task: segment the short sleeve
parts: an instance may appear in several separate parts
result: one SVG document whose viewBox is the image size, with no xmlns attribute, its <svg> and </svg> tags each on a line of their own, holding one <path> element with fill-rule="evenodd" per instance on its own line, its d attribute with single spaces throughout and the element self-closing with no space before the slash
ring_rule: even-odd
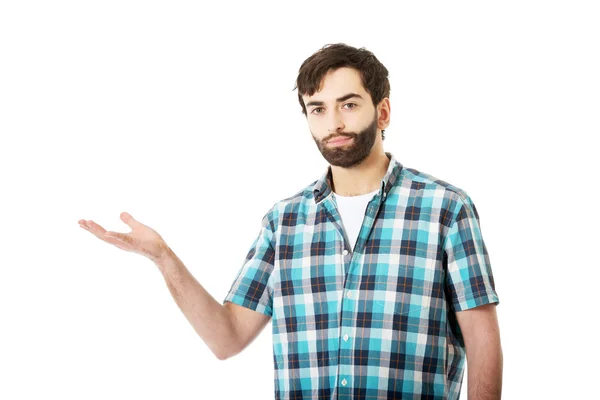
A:
<svg viewBox="0 0 600 400">
<path fill-rule="evenodd" d="M 275 254 L 274 235 L 269 217 L 269 212 L 263 217 L 261 230 L 251 246 L 243 263 L 227 295 L 223 300 L 223 304 L 228 301 L 264 314 L 268 316 L 272 316 L 272 298 L 273 290 L 271 277 L 274 269 L 274 264 Z"/>
<path fill-rule="evenodd" d="M 496 291 L 488 253 L 481 233 L 478 214 L 474 204 L 469 196 L 465 196 L 459 204 L 460 208 L 447 233 L 444 243 L 444 264 L 446 268 L 446 291 L 449 303 L 455 311 L 461 311 L 490 303 L 500 304 Z"/>
</svg>

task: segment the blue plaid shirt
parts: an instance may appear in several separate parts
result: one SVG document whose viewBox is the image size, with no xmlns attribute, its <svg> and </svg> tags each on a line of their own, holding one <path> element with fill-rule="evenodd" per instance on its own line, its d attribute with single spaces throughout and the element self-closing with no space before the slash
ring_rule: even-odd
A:
<svg viewBox="0 0 600 400">
<path fill-rule="evenodd" d="M 332 195 L 330 166 L 321 178 L 293 196 L 276 203 L 262 219 L 262 227 L 224 301 L 229 301 L 272 317 L 275 399 L 459 399 L 466 358 L 464 341 L 454 313 L 489 303 L 499 304 L 486 247 L 481 234 L 477 209 L 465 191 L 425 173 L 405 167 L 386 151 L 390 162 L 379 191 L 368 204 L 355 248 L 350 246 Z"/>
</svg>

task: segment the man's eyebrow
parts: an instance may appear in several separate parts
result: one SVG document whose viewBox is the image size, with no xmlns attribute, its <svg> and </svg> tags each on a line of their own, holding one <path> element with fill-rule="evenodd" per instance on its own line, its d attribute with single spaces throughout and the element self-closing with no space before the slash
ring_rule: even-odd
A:
<svg viewBox="0 0 600 400">
<path fill-rule="evenodd" d="M 351 98 L 356 97 L 362 99 L 364 98 L 358 94 L 354 93 L 349 93 L 336 99 L 336 102 L 342 102 Z M 306 104 L 306 107 L 313 106 L 320 106 L 324 105 L 324 102 L 320 101 L 311 101 Z"/>
</svg>

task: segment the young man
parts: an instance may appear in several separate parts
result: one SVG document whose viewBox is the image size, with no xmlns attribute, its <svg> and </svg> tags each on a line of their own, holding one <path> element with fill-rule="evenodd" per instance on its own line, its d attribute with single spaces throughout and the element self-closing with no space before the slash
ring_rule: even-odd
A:
<svg viewBox="0 0 600 400">
<path fill-rule="evenodd" d="M 475 206 L 465 191 L 425 173 L 403 166 L 392 154 L 383 150 L 384 130 L 390 123 L 390 111 L 388 71 L 371 52 L 342 44 L 325 46 L 302 63 L 296 83 L 299 101 L 317 147 L 330 166 L 320 178 L 291 197 L 278 202 L 263 216 L 261 228 L 222 305 L 205 291 L 156 232 L 124 213 L 120 216 L 133 230 L 128 235 L 105 231 L 93 222 L 87 227 L 99 237 L 126 250 L 142 253 L 157 263 L 174 298 L 194 328 L 220 360 L 241 353 L 272 320 L 276 399 L 459 399 L 466 360 L 468 364 L 468 399 L 500 399 L 502 378 L 502 353 L 495 307 L 499 302 Z"/>
</svg>

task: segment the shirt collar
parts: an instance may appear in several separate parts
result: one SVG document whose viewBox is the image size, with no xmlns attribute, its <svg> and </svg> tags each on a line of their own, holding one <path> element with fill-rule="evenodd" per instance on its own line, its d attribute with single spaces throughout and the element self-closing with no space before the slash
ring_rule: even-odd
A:
<svg viewBox="0 0 600 400">
<path fill-rule="evenodd" d="M 396 182 L 399 176 L 403 166 L 395 157 L 391 152 L 384 152 L 390 161 L 388 167 L 387 171 L 381 181 L 381 187 L 378 194 L 385 198 L 390 189 Z M 325 198 L 332 192 L 331 187 L 332 175 L 331 166 L 329 165 L 326 170 L 326 171 L 316 182 L 313 188 L 313 196 L 316 204 L 320 203 Z"/>
</svg>

